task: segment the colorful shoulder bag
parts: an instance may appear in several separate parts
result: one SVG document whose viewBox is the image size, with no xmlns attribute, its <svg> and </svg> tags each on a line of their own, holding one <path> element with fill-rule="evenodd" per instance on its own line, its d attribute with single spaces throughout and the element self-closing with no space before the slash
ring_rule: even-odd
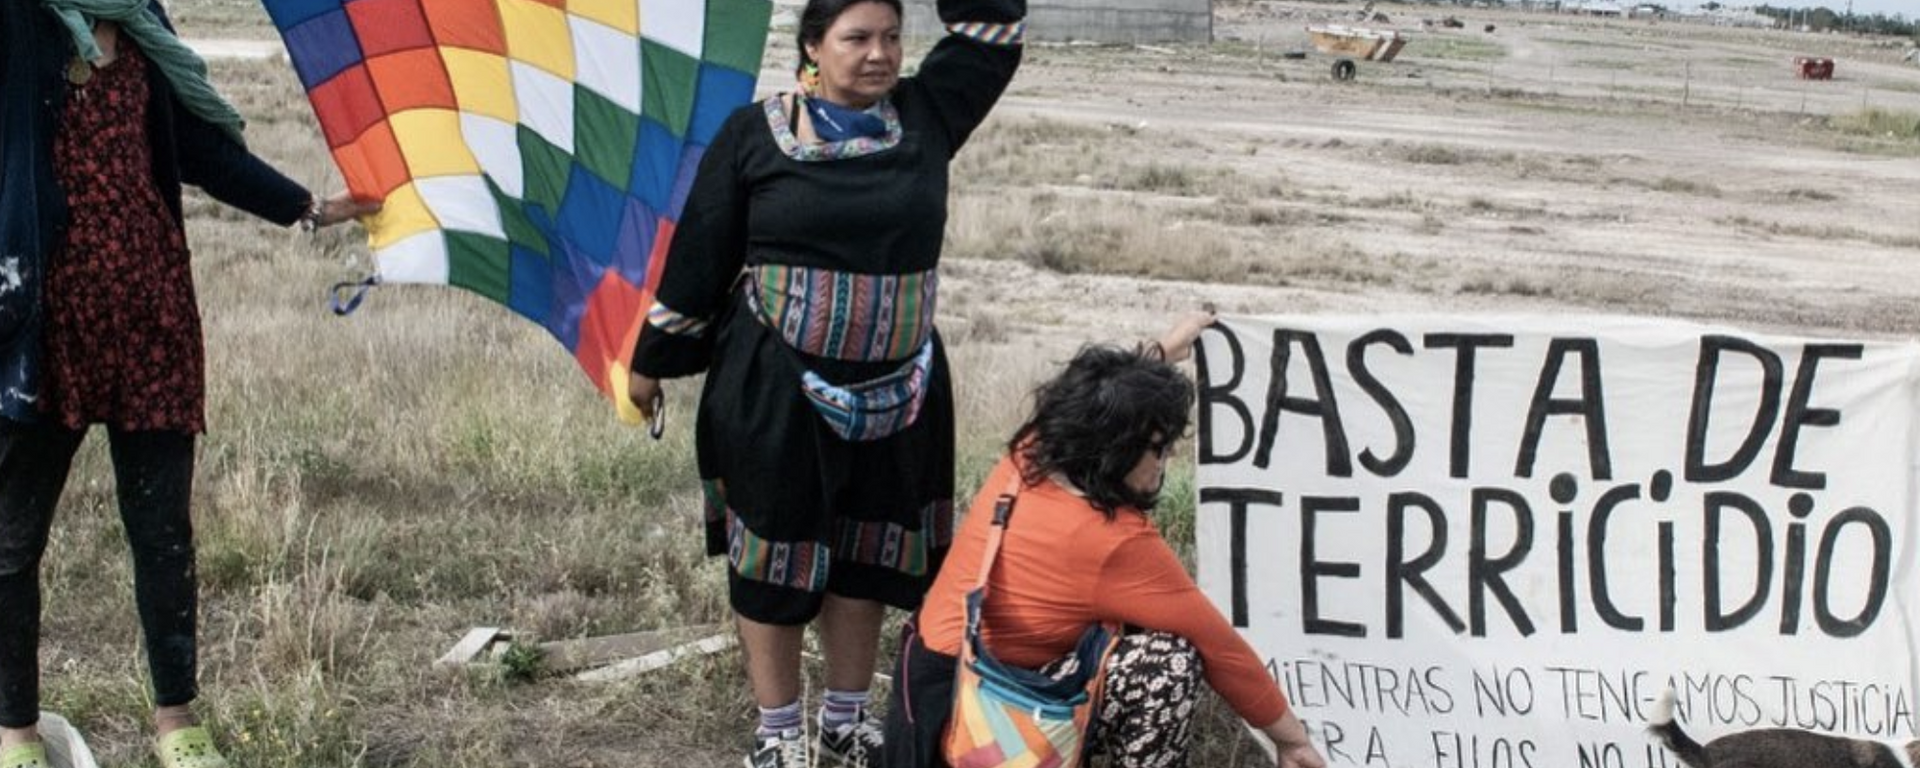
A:
<svg viewBox="0 0 1920 768">
<path fill-rule="evenodd" d="M 1056 679 L 997 660 L 982 641 L 982 605 L 988 594 L 989 578 L 1016 500 L 1020 479 L 1017 473 L 997 502 L 977 583 L 966 596 L 966 626 L 955 681 L 955 698 L 943 745 L 944 756 L 953 768 L 1074 768 L 1080 761 L 1088 729 L 1099 702 L 1106 662 L 1120 637 L 1118 625 L 1095 624 L 1088 628 L 1077 643 L 1068 673 Z"/>
</svg>

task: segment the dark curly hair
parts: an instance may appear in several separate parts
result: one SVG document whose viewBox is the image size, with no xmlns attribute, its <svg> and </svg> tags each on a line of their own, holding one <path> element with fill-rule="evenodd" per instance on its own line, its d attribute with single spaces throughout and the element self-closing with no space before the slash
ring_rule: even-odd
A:
<svg viewBox="0 0 1920 768">
<path fill-rule="evenodd" d="M 807 45 L 820 43 L 833 23 L 848 8 L 864 2 L 877 2 L 892 8 L 904 24 L 905 14 L 901 0 L 809 0 L 800 15 L 796 37 L 798 56 L 796 74 L 812 61 L 807 52 Z"/>
<path fill-rule="evenodd" d="M 1126 479 L 1146 451 L 1160 449 L 1181 438 L 1188 426 L 1194 398 L 1192 383 L 1177 367 L 1163 361 L 1152 347 L 1129 350 L 1107 345 L 1092 345 L 1081 348 L 1060 374 L 1036 388 L 1033 411 L 1009 442 L 1009 451 L 1019 457 L 1024 482 L 1030 486 L 1056 472 L 1077 487 L 1093 505 L 1112 519 L 1122 507 L 1150 510 L 1158 501 L 1158 492 L 1141 492 L 1128 487 Z"/>
</svg>

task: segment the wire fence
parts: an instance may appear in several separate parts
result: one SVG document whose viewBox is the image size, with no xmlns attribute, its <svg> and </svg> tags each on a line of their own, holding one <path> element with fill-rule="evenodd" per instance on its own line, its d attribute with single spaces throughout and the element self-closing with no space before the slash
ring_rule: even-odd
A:
<svg viewBox="0 0 1920 768">
<path fill-rule="evenodd" d="M 1792 59 L 1771 67 L 1727 66 L 1722 62 L 1669 61 L 1625 63 L 1596 67 L 1590 60 L 1571 64 L 1555 61 L 1519 65 L 1509 59 L 1474 63 L 1476 86 L 1490 94 L 1519 96 L 1530 95 L 1665 104 L 1679 107 L 1823 116 L 1876 111 L 1915 113 L 1920 120 L 1920 69 L 1910 79 L 1848 76 L 1849 61 L 1836 60 L 1832 79 L 1810 79 L 1797 76 Z M 1877 69 L 1888 66 L 1867 64 L 1862 68 Z"/>
</svg>

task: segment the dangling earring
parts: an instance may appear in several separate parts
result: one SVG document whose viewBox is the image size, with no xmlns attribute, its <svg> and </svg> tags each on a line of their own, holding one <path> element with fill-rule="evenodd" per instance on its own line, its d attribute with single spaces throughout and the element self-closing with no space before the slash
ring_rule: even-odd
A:
<svg viewBox="0 0 1920 768">
<path fill-rule="evenodd" d="M 816 63 L 810 61 L 802 65 L 798 79 L 801 93 L 809 97 L 818 97 L 821 86 L 819 67 Z"/>
</svg>

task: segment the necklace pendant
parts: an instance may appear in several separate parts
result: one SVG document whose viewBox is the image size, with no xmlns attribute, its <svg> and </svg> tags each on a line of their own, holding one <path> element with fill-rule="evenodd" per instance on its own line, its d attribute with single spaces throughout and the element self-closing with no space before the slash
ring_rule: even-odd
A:
<svg viewBox="0 0 1920 768">
<path fill-rule="evenodd" d="M 94 72 L 93 66 L 81 57 L 75 56 L 70 62 L 66 72 L 67 80 L 72 84 L 78 86 L 84 86 L 92 79 Z"/>
</svg>

